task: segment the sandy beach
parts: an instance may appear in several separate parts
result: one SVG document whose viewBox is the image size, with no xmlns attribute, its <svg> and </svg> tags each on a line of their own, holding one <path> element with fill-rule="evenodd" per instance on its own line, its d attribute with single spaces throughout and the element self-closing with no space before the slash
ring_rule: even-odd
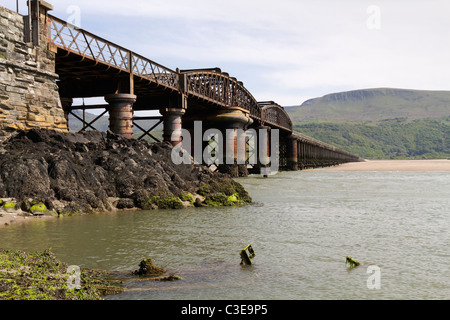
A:
<svg viewBox="0 0 450 320">
<path fill-rule="evenodd" d="M 37 221 L 40 219 L 45 219 L 54 218 L 54 216 L 24 216 L 18 213 L 14 212 L 14 213 L 5 211 L 0 209 L 0 228 L 6 227 L 10 226 L 14 224 L 15 225 L 22 223 L 26 223 L 30 222 Z"/>
<path fill-rule="evenodd" d="M 369 161 L 343 164 L 335 167 L 324 168 L 315 170 L 338 171 L 407 171 L 450 171 L 450 160 L 371 160 Z"/>
</svg>

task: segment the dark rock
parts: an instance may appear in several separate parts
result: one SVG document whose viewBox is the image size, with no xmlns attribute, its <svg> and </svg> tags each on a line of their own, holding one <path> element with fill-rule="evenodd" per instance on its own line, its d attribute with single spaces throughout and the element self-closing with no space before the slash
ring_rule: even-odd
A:
<svg viewBox="0 0 450 320">
<path fill-rule="evenodd" d="M 151 259 L 147 257 L 147 259 L 142 260 L 139 265 L 139 269 L 134 271 L 133 273 L 134 275 L 147 276 L 157 276 L 165 273 L 165 270 L 156 266 L 153 264 Z"/>
<path fill-rule="evenodd" d="M 142 209 L 154 209 L 160 203 L 165 203 L 165 199 L 179 198 L 184 193 L 196 194 L 199 189 L 205 198 L 220 192 L 230 196 L 236 193 L 241 200 L 248 204 L 252 200 L 242 186 L 226 174 L 212 172 L 206 167 L 198 165 L 175 165 L 171 159 L 172 146 L 167 143 L 150 143 L 140 140 L 125 139 L 110 132 L 104 133 L 93 131 L 78 133 L 63 133 L 47 130 L 34 129 L 17 133 L 0 144 L 0 189 L 0 198 L 14 198 L 20 207 L 29 209 L 31 201 L 45 203 L 49 209 L 68 214 L 110 211 L 115 207 L 119 209 L 137 208 Z"/>
<path fill-rule="evenodd" d="M 116 206 L 118 210 L 119 209 L 130 209 L 134 208 L 134 203 L 133 199 L 129 199 L 121 198 L 123 199 L 119 199 Z"/>
<path fill-rule="evenodd" d="M 194 206 L 197 207 L 203 207 L 207 206 L 207 205 L 203 203 L 200 199 L 201 198 L 197 198 L 194 202 Z"/>
</svg>

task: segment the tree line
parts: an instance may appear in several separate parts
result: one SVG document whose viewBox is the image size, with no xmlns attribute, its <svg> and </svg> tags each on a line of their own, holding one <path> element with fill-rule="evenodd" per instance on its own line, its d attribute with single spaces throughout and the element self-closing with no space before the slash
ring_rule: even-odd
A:
<svg viewBox="0 0 450 320">
<path fill-rule="evenodd" d="M 381 159 L 450 159 L 450 116 L 441 118 L 410 120 L 406 118 L 399 118 L 376 121 L 355 122 L 351 121 L 317 121 L 296 123 L 293 128 L 299 132 L 340 148 L 363 158 L 372 160 Z"/>
</svg>

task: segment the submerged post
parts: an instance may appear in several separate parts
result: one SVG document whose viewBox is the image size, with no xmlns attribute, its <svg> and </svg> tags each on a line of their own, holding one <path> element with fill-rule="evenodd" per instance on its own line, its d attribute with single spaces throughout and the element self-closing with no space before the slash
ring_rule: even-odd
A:
<svg viewBox="0 0 450 320">
<path fill-rule="evenodd" d="M 253 259 L 256 255 L 251 245 L 247 245 L 240 253 L 241 259 L 241 265 L 252 265 L 252 261 Z"/>
</svg>

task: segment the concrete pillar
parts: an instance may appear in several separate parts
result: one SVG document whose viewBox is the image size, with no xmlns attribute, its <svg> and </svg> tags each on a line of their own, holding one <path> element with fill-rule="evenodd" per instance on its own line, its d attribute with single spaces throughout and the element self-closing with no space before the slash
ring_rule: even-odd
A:
<svg viewBox="0 0 450 320">
<path fill-rule="evenodd" d="M 219 154 L 223 154 L 222 163 L 218 165 L 218 170 L 223 173 L 227 173 L 234 177 L 244 176 L 248 175 L 246 160 L 247 152 L 246 130 L 253 122 L 247 110 L 238 107 L 210 110 L 207 112 L 201 113 L 187 114 L 183 119 L 183 128 L 187 130 L 191 133 L 191 156 L 200 142 L 202 145 L 202 152 L 206 150 L 208 146 L 209 141 L 203 141 L 203 136 L 206 131 L 210 129 L 217 129 L 221 134 L 223 139 L 221 142 Z M 202 121 L 202 131 L 198 135 L 196 140 L 193 131 L 195 121 Z"/>
<path fill-rule="evenodd" d="M 311 149 L 312 147 L 310 143 L 306 143 L 305 146 L 305 163 L 307 168 L 311 168 L 313 167 L 312 162 L 312 154 Z"/>
<path fill-rule="evenodd" d="M 245 130 L 254 122 L 249 116 L 249 112 L 246 110 L 238 107 L 234 107 L 219 111 L 208 120 L 217 125 L 217 129 L 221 129 L 224 139 L 224 163 L 218 166 L 218 170 L 223 173 L 227 173 L 234 177 L 240 177 L 248 175 L 246 160 L 246 147 Z"/>
<path fill-rule="evenodd" d="M 294 137 L 291 137 L 287 138 L 287 166 L 288 170 L 297 171 L 298 169 L 298 144 L 297 139 L 293 138 Z"/>
<path fill-rule="evenodd" d="M 110 130 L 114 133 L 121 135 L 127 138 L 131 139 L 133 135 L 133 105 L 136 101 L 136 96 L 131 94 L 118 93 L 120 94 L 112 94 L 105 96 L 105 100 L 109 105 L 108 109 L 110 117 L 109 119 L 110 123 Z"/>
<path fill-rule="evenodd" d="M 163 135 L 164 141 L 170 142 L 174 146 L 178 145 L 178 144 L 182 143 L 182 117 L 185 113 L 185 109 L 177 108 L 165 108 L 160 111 L 163 116 L 164 126 L 164 131 Z"/>
<path fill-rule="evenodd" d="M 271 142 L 270 136 L 270 132 L 271 128 L 267 126 L 260 126 L 255 128 L 258 136 L 257 139 L 258 143 L 256 147 L 257 149 L 257 163 L 254 167 L 255 172 L 260 173 L 265 177 L 268 177 L 270 168 L 270 140 Z M 265 132 L 267 134 L 262 135 L 261 132 Z"/>
<path fill-rule="evenodd" d="M 246 134 L 244 128 L 228 128 L 223 131 L 224 139 L 224 154 L 225 158 L 224 160 L 224 164 L 219 167 L 219 171 L 225 172 L 230 174 L 235 177 L 243 177 L 248 176 L 247 161 L 247 149 Z"/>
<path fill-rule="evenodd" d="M 298 166 L 298 170 L 303 170 L 302 164 L 301 153 L 301 141 L 299 140 L 297 140 L 297 158 Z"/>
</svg>

